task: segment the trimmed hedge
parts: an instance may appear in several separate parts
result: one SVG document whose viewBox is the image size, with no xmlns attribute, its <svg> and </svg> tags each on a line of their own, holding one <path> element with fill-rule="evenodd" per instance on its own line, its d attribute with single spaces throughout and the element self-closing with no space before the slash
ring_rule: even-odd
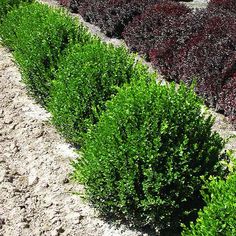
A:
<svg viewBox="0 0 236 236">
<path fill-rule="evenodd" d="M 147 226 L 164 228 L 179 227 L 180 223 L 185 223 L 194 218 L 197 211 L 203 203 L 199 193 L 203 183 L 202 176 L 206 179 L 211 175 L 221 175 L 221 169 L 219 163 L 224 142 L 217 133 L 210 132 L 213 122 L 212 116 L 206 117 L 201 111 L 202 103 L 192 89 L 188 90 L 182 83 L 177 90 L 173 84 L 166 86 L 157 85 L 155 81 L 156 75 L 149 73 L 146 67 L 136 62 L 133 55 L 129 55 L 125 49 L 103 44 L 97 39 L 90 36 L 84 28 L 73 20 L 63 11 L 58 11 L 44 5 L 35 3 L 30 5 L 22 5 L 17 9 L 13 9 L 4 17 L 3 22 L 0 26 L 0 34 L 5 44 L 14 51 L 14 55 L 22 70 L 25 82 L 38 101 L 45 105 L 49 100 L 48 107 L 52 112 L 54 123 L 67 139 L 76 144 L 82 144 L 85 138 L 84 154 L 81 159 L 74 162 L 74 178 L 85 184 L 87 196 L 102 213 L 108 216 L 116 216 L 142 227 Z M 230 77 L 222 87 L 219 100 L 224 108 L 228 105 L 228 112 L 234 115 L 230 98 L 235 98 L 233 89 L 229 94 L 228 88 L 235 88 L 235 73 L 231 71 L 224 72 Z M 214 205 L 222 220 L 215 217 L 214 226 L 208 232 L 215 232 L 219 229 L 227 235 L 234 232 L 235 218 L 227 217 L 227 223 L 221 209 Z M 231 191 L 233 185 L 229 184 L 229 188 L 222 190 L 222 196 L 226 190 L 235 197 L 235 192 Z M 230 206 L 226 205 L 228 215 L 232 214 Z M 209 187 L 213 194 L 214 188 L 214 181 Z M 229 68 L 233 62 L 234 56 L 227 64 Z M 231 194 L 226 195 L 231 201 Z M 196 230 L 192 223 L 191 230 Z M 207 204 L 210 200 L 205 196 Z M 218 222 L 224 222 L 222 227 Z"/>
<path fill-rule="evenodd" d="M 236 172 L 227 178 L 227 180 L 220 180 L 214 179 L 209 183 L 207 184 L 206 188 L 203 192 L 204 199 L 207 205 L 199 212 L 199 216 L 196 223 L 191 223 L 190 227 L 183 230 L 182 236 L 221 236 L 231 236 L 236 235 L 236 176 Z"/>
<path fill-rule="evenodd" d="M 225 115 L 229 117 L 231 121 L 235 123 L 236 121 L 236 71 L 231 78 L 224 84 L 221 90 L 219 95 L 219 99 L 217 105 L 218 105 L 218 109 L 223 110 Z"/>
<path fill-rule="evenodd" d="M 207 178 L 218 173 L 219 155 L 224 145 L 222 140 L 218 134 L 210 131 L 213 123 L 212 117 L 205 117 L 201 110 L 202 103 L 192 90 L 188 90 L 182 83 L 177 91 L 173 83 L 170 87 L 157 85 L 154 79 L 145 79 L 141 77 L 140 81 L 128 86 L 124 86 L 112 100 L 107 105 L 107 110 L 101 116 L 97 126 L 87 136 L 82 157 L 74 163 L 74 178 L 85 184 L 86 196 L 101 213 L 108 217 L 116 217 L 122 220 L 127 220 L 141 227 L 146 226 L 163 228 L 170 227 L 178 227 L 181 222 L 185 222 L 193 218 L 202 203 L 199 192 L 203 183 L 201 176 Z"/>
<path fill-rule="evenodd" d="M 210 0 L 210 2 L 208 4 L 208 9 L 211 10 L 213 9 L 217 11 L 226 11 L 231 12 L 235 14 L 236 14 L 236 1 L 234 0 Z"/>
<path fill-rule="evenodd" d="M 51 96 L 52 98 L 49 104 L 49 109 L 53 115 L 53 122 L 57 127 L 59 131 L 63 133 L 67 140 L 77 145 L 83 143 L 83 137 L 89 126 L 95 124 L 98 120 L 100 113 L 106 108 L 105 101 L 109 99 L 117 93 L 117 87 L 121 86 L 125 83 L 129 83 L 131 79 L 139 79 L 136 73 L 136 69 L 134 56 L 130 55 L 124 48 L 105 44 L 98 41 L 85 46 L 76 45 L 68 50 L 68 55 L 62 58 L 58 71 L 56 73 L 52 88 Z"/>
<path fill-rule="evenodd" d="M 87 21 L 93 23 L 101 28 L 103 32 L 104 32 L 110 37 L 116 37 L 120 38 L 125 26 L 136 16 L 141 14 L 144 10 L 149 5 L 159 2 L 159 0 L 105 0 L 101 1 L 93 0 L 88 0 L 80 4 L 79 11 Z"/>
<path fill-rule="evenodd" d="M 147 9 L 141 16 L 135 18 L 126 28 L 123 35 L 129 47 L 133 50 L 148 56 L 151 61 L 168 80 L 173 80 L 177 82 L 184 81 L 187 85 L 191 85 L 192 81 L 196 79 L 196 92 L 205 99 L 206 104 L 216 108 L 216 110 L 222 112 L 232 120 L 235 120 L 236 114 L 236 106 L 234 97 L 236 92 L 233 81 L 233 76 L 236 71 L 235 63 L 236 53 L 236 22 L 235 15 L 230 11 L 217 10 L 216 0 L 214 7 L 198 11 L 193 13 L 185 6 L 178 3 L 163 1 Z M 225 5 L 219 3 L 220 7 Z M 222 100 L 227 97 L 226 101 Z"/>
<path fill-rule="evenodd" d="M 191 23 L 191 25 L 195 25 L 199 20 L 201 23 L 199 30 L 191 31 L 194 32 L 190 38 L 179 52 L 176 58 L 177 65 L 175 68 L 179 74 L 179 79 L 190 85 L 193 79 L 197 80 L 196 90 L 200 96 L 204 97 L 207 104 L 222 110 L 227 115 L 228 108 L 223 104 L 225 103 L 218 104 L 219 97 L 222 89 L 226 90 L 226 84 L 236 71 L 236 27 L 236 19 L 234 15 L 229 12 L 220 12 L 204 10 L 195 14 L 194 19 Z M 231 111 L 236 109 L 235 104 Z M 229 102 L 233 105 L 233 101 Z M 232 114 L 230 115 L 236 115 L 236 113 Z M 234 88 L 234 94 L 236 88 Z"/>
<path fill-rule="evenodd" d="M 24 81 L 37 100 L 44 105 L 48 97 L 54 70 L 57 68 L 58 59 L 69 44 L 79 43 L 84 44 L 88 42 L 90 37 L 85 29 L 69 16 L 65 11 L 57 10 L 42 4 L 36 3 L 24 6 L 23 6 L 10 12 L 5 18 L 0 27 L 0 34 L 5 44 L 13 50 L 17 62 L 20 66 L 23 76 Z"/>
<path fill-rule="evenodd" d="M 1 0 L 0 9 L 0 24 L 5 17 L 6 17 L 7 13 L 14 9 L 15 8 L 17 8 L 20 4 L 25 3 L 31 3 L 35 1 L 33 0 Z"/>
<path fill-rule="evenodd" d="M 174 57 L 178 50 L 184 43 L 188 39 L 189 23 L 189 14 L 191 14 L 191 9 L 184 5 L 179 3 L 168 1 L 160 1 L 159 3 L 151 6 L 141 15 L 135 18 L 125 29 L 123 36 L 126 42 L 131 49 L 131 50 L 140 52 L 141 54 L 148 55 L 154 65 L 157 65 L 162 74 L 170 76 L 172 74 L 171 79 L 176 79 L 176 72 L 173 68 L 176 63 Z"/>
</svg>

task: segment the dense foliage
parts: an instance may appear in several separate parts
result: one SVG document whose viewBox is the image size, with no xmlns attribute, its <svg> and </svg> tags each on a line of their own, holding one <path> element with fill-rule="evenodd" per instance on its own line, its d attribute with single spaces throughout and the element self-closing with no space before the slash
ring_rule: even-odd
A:
<svg viewBox="0 0 236 236">
<path fill-rule="evenodd" d="M 112 100 L 108 103 L 106 112 L 102 114 L 96 128 L 89 133 L 86 139 L 83 157 L 73 164 L 75 168 L 74 177 L 85 184 L 86 191 L 88 199 L 104 214 L 108 216 L 116 216 L 140 226 L 177 227 L 179 223 L 192 218 L 202 202 L 199 196 L 199 191 L 202 185 L 202 180 L 200 176 L 208 177 L 217 173 L 217 168 L 220 152 L 223 146 L 222 140 L 217 133 L 210 132 L 213 122 L 212 117 L 205 118 L 201 111 L 201 103 L 193 91 L 189 91 L 183 84 L 177 91 L 175 85 L 163 86 L 146 77 L 130 86 L 124 86 Z"/>
<path fill-rule="evenodd" d="M 108 36 L 123 37 L 131 50 L 139 52 L 152 62 L 165 77 L 169 80 L 173 80 L 177 82 L 183 80 L 186 84 L 190 85 L 193 80 L 197 80 L 197 84 L 196 89 L 197 93 L 205 99 L 206 104 L 216 108 L 216 110 L 222 112 L 232 120 L 236 120 L 235 105 L 235 91 L 233 75 L 235 74 L 235 42 L 236 22 L 235 18 L 236 8 L 236 1 L 232 0 L 211 0 L 208 5 L 207 9 L 194 12 L 186 6 L 177 2 L 165 0 L 74 0 L 69 2 L 70 8 L 77 9 L 86 20 L 99 26 Z"/>
<path fill-rule="evenodd" d="M 151 74 L 146 67 L 140 64 L 123 48 L 105 44 L 88 34 L 86 30 L 63 11 L 59 11 L 38 3 L 26 4 L 32 0 L 2 0 L 0 7 L 0 35 L 4 43 L 12 50 L 23 74 L 24 81 L 35 96 L 43 105 L 47 104 L 52 114 L 53 122 L 69 141 L 77 145 L 84 144 L 82 158 L 73 162 L 75 179 L 84 183 L 88 199 L 106 216 L 115 216 L 122 220 L 126 220 L 139 226 L 149 226 L 162 228 L 179 227 L 180 223 L 186 223 L 195 218 L 197 210 L 204 204 L 200 193 L 205 178 L 222 174 L 219 162 L 224 142 L 217 133 L 211 131 L 213 118 L 202 113 L 202 103 L 190 86 L 190 91 L 181 83 L 178 89 L 173 84 L 164 86 L 155 83 L 156 74 Z M 125 26 L 133 17 L 142 13 L 147 6 L 148 11 L 136 17 L 126 29 L 124 35 L 132 48 L 148 55 L 152 62 L 161 69 L 162 73 L 177 81 L 184 80 L 189 86 L 196 77 L 196 91 L 223 112 L 236 121 L 236 83 L 235 52 L 236 26 L 234 16 L 235 3 L 230 0 L 211 0 L 208 9 L 193 14 L 187 7 L 178 3 L 158 0 L 159 4 L 151 5 L 157 0 L 72 0 L 60 0 L 61 4 L 79 9 L 92 22 L 99 24 L 108 35 L 120 36 Z M 196 224 L 191 223 L 189 229 L 185 228 L 183 235 L 236 235 L 235 226 L 235 193 L 236 175 L 231 175 L 225 180 L 212 180 L 203 195 L 207 205 L 200 213 Z"/>
<path fill-rule="evenodd" d="M 149 55 L 151 60 L 153 64 L 157 65 L 161 72 L 166 75 L 170 73 L 175 80 L 176 78 L 176 73 L 174 69 L 176 62 L 174 58 L 177 52 L 178 48 L 182 46 L 186 40 L 188 36 L 189 26 L 189 19 L 188 15 L 192 12 L 189 8 L 182 4 L 174 2 L 166 1 L 161 1 L 157 4 L 153 5 L 146 10 L 142 15 L 135 18 L 125 29 L 123 35 L 125 40 L 128 45 L 132 50 L 140 52 L 145 55 Z"/>
<path fill-rule="evenodd" d="M 1 0 L 0 7 L 0 24 L 2 20 L 6 17 L 7 13 L 11 11 L 13 9 L 19 6 L 20 4 L 25 3 L 31 3 L 35 0 Z"/>
<path fill-rule="evenodd" d="M 233 101 L 229 101 L 228 105 L 223 103 L 218 104 L 219 97 L 222 89 L 226 92 L 225 89 L 230 85 L 226 85 L 235 73 L 236 71 L 236 20 L 235 16 L 230 13 L 224 12 L 218 12 L 206 10 L 196 13 L 191 24 L 196 29 L 195 26 L 200 19 L 201 25 L 198 30 L 194 30 L 189 40 L 186 42 L 184 47 L 179 51 L 176 59 L 177 65 L 175 68 L 179 74 L 179 79 L 184 81 L 188 84 L 191 84 L 193 79 L 197 79 L 197 84 L 196 91 L 203 97 L 207 103 L 219 109 L 223 110 L 226 115 L 229 112 L 227 107 L 229 104 L 234 105 L 231 110 L 231 116 L 235 111 L 236 107 Z M 231 92 L 235 93 L 235 87 Z"/>
<path fill-rule="evenodd" d="M 30 89 L 30 90 L 35 96 L 37 100 L 44 104 L 48 96 L 51 82 L 53 75 L 52 71 L 56 68 L 58 59 L 65 48 L 71 43 L 79 42 L 83 44 L 88 41 L 89 37 L 86 30 L 70 17 L 63 11 L 53 9 L 45 5 L 34 3 L 29 5 L 23 6 L 10 12 L 5 18 L 0 27 L 0 34 L 5 44 L 14 50 L 14 55 L 22 71 L 24 81 Z"/>
<path fill-rule="evenodd" d="M 68 55 L 61 60 L 59 68 L 56 73 L 55 80 L 52 87 L 51 100 L 49 104 L 49 108 L 53 115 L 53 122 L 64 135 L 67 139 L 77 145 L 82 143 L 84 134 L 87 130 L 89 125 L 94 124 L 98 121 L 99 116 L 105 108 L 105 101 L 111 98 L 117 91 L 117 87 L 130 82 L 131 78 L 138 79 L 136 75 L 136 66 L 134 66 L 134 57 L 127 52 L 123 47 L 116 47 L 97 41 L 93 43 L 85 46 L 76 45 L 68 50 Z"/>
<path fill-rule="evenodd" d="M 99 26 L 108 36 L 123 37 L 131 50 L 137 51 L 147 57 L 159 70 L 169 80 L 173 80 L 177 82 L 183 80 L 189 85 L 193 80 L 197 80 L 196 92 L 203 97 L 208 105 L 215 107 L 217 111 L 220 111 L 235 121 L 236 111 L 234 96 L 236 91 L 233 87 L 232 77 L 235 72 L 235 42 L 236 22 L 235 18 L 236 8 L 236 1 L 232 0 L 211 0 L 206 10 L 193 12 L 186 6 L 177 2 L 165 0 L 76 0 L 70 2 L 71 8 L 77 8 L 79 12 L 86 20 Z M 227 102 L 222 101 L 227 96 Z M 227 90 L 230 86 L 231 90 Z"/>
<path fill-rule="evenodd" d="M 88 21 L 97 25 L 109 36 L 121 37 L 121 33 L 122 33 L 125 26 L 130 21 L 137 15 L 141 14 L 144 9 L 149 5 L 160 1 L 158 0 L 104 0 L 100 1 L 94 0 L 86 0 L 82 1 L 76 0 L 80 3 L 78 11 Z"/>
<path fill-rule="evenodd" d="M 198 94 L 204 98 L 207 104 L 212 106 L 234 120 L 236 115 L 235 97 L 236 89 L 233 82 L 233 76 L 236 71 L 235 63 L 236 55 L 236 19 L 234 14 L 230 11 L 217 10 L 217 1 L 211 1 L 216 4 L 205 10 L 197 11 L 193 13 L 186 7 L 178 3 L 164 1 L 152 6 L 148 9 L 140 16 L 136 17 L 125 29 L 123 35 L 127 43 L 131 49 L 140 52 L 145 55 L 148 55 L 151 61 L 161 72 L 167 78 L 178 82 L 181 80 L 190 85 L 194 79 L 197 81 L 196 90 Z M 219 3 L 220 7 L 224 4 Z"/>
<path fill-rule="evenodd" d="M 213 9 L 217 11 L 229 11 L 235 14 L 236 14 L 236 1 L 234 0 L 210 0 L 210 2 L 208 4 L 208 9 L 212 10 Z"/>
<path fill-rule="evenodd" d="M 223 110 L 225 115 L 227 115 L 235 124 L 236 120 L 236 72 L 235 72 L 232 77 L 228 80 L 226 82 L 223 86 L 220 92 L 219 97 L 218 104 L 217 102 L 218 108 L 219 110 Z"/>
<path fill-rule="evenodd" d="M 225 180 L 219 180 L 213 179 L 207 186 L 206 190 L 203 191 L 204 199 L 207 205 L 199 212 L 199 216 L 195 224 L 191 222 L 190 228 L 185 228 L 182 234 L 184 236 L 211 236 L 216 235 L 229 236 L 236 235 L 236 188 L 236 173 L 234 173 Z"/>
</svg>

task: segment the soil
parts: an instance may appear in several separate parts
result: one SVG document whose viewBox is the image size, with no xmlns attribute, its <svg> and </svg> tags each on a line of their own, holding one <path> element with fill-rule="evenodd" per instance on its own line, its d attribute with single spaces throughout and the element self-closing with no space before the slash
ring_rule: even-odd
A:
<svg viewBox="0 0 236 236">
<path fill-rule="evenodd" d="M 74 150 L 56 131 L 50 123 L 50 114 L 41 107 L 28 95 L 19 71 L 10 52 L 5 48 L 0 45 L 0 164 L 0 235 L 5 236 L 30 236 L 47 235 L 54 236 L 58 235 L 79 236 L 133 236 L 150 235 L 150 234 L 128 229 L 127 226 L 121 225 L 118 227 L 99 218 L 98 213 L 86 202 L 80 196 L 73 194 L 76 192 L 83 195 L 83 186 L 69 180 L 69 176 L 72 170 L 70 164 L 71 160 L 78 157 Z M 233 136 L 225 148 L 236 150 L 236 132 L 230 123 L 228 123 L 225 117 L 211 111 L 216 117 L 214 128 L 225 138 Z M 124 42 L 114 39 L 110 39 L 104 36 L 97 27 L 92 26 L 86 23 L 92 33 L 99 34 L 101 38 L 105 41 L 114 43 L 118 45 Z M 49 4 L 57 5 L 56 1 L 48 0 L 43 0 Z"/>
</svg>

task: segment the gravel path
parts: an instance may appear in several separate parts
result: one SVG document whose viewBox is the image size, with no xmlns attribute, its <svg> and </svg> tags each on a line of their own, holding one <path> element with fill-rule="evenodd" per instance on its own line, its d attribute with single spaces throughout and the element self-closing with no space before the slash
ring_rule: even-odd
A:
<svg viewBox="0 0 236 236">
<path fill-rule="evenodd" d="M 50 124 L 50 115 L 29 97 L 24 86 L 21 82 L 21 76 L 12 59 L 11 55 L 4 47 L 0 46 L 0 163 L 0 236 L 36 236 L 40 235 L 97 236 L 137 236 L 146 235 L 144 233 L 128 230 L 124 225 L 117 229 L 97 217 L 96 212 L 77 195 L 71 194 L 74 192 L 79 192 L 83 195 L 83 186 L 71 183 L 68 179 L 69 173 L 71 172 L 70 161 L 77 156 L 72 148 L 64 141 Z M 230 124 L 226 122 L 225 118 L 220 115 L 216 115 L 216 122 L 214 128 L 224 137 L 235 136 L 236 132 Z M 233 137 L 227 145 L 227 149 L 232 149 L 236 150 L 236 137 Z M 90 25 L 90 30 L 101 35 L 102 35 L 97 28 Z M 119 45 L 120 41 L 113 39 L 109 41 Z M 110 40 L 104 36 L 101 36 L 106 41 Z M 51 0 L 43 0 L 52 3 Z"/>
</svg>

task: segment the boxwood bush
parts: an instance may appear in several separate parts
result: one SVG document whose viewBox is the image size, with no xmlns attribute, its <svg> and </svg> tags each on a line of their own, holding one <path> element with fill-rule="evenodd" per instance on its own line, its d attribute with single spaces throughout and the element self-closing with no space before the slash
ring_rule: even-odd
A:
<svg viewBox="0 0 236 236">
<path fill-rule="evenodd" d="M 0 9 L 0 24 L 3 19 L 4 19 L 8 12 L 9 12 L 13 9 L 17 7 L 22 3 L 31 3 L 35 0 L 1 0 Z"/>
<path fill-rule="evenodd" d="M 68 50 L 68 55 L 60 61 L 60 65 L 58 70 L 56 73 L 52 88 L 51 95 L 52 98 L 49 104 L 49 109 L 53 115 L 53 122 L 69 141 L 75 144 L 81 144 L 83 137 L 86 132 L 89 125 L 97 122 L 99 115 L 105 108 L 105 101 L 111 98 L 117 91 L 117 87 L 121 86 L 122 84 L 130 82 L 131 77 L 134 77 L 136 73 L 134 63 L 134 56 L 130 55 L 123 47 L 115 47 L 111 45 L 106 45 L 98 40 L 95 42 L 84 46 L 76 45 Z"/>
<path fill-rule="evenodd" d="M 23 6 L 10 12 L 6 17 L 0 27 L 0 34 L 5 44 L 9 47 L 14 50 L 14 55 L 16 60 L 20 66 L 23 76 L 24 81 L 38 101 L 44 104 L 49 94 L 49 91 L 53 75 L 53 71 L 57 66 L 58 59 L 66 47 L 71 43 L 78 43 L 85 44 L 89 40 L 89 36 L 86 30 L 68 15 L 65 11 L 57 10 L 45 5 L 37 3 L 34 3 L 29 5 Z"/>
<path fill-rule="evenodd" d="M 73 163 L 75 179 L 85 184 L 86 196 L 104 215 L 109 217 L 114 216 L 122 220 L 126 220 L 139 226 L 149 226 L 161 228 L 178 227 L 180 222 L 184 222 L 194 217 L 202 202 L 199 192 L 203 183 L 201 176 L 207 178 L 218 173 L 220 154 L 224 143 L 218 134 L 211 131 L 213 120 L 211 116 L 205 116 L 201 111 L 202 103 L 192 90 L 190 92 L 182 83 L 177 91 L 174 84 L 167 86 L 162 86 L 151 79 L 145 79 L 141 77 L 139 82 L 132 82 L 131 86 L 125 86 L 119 90 L 118 94 L 107 104 L 107 110 L 101 116 L 97 126 L 88 133 L 86 139 L 82 157 Z"/>
<path fill-rule="evenodd" d="M 236 173 L 234 173 L 225 180 L 220 180 L 214 179 L 209 183 L 207 184 L 206 188 L 203 192 L 204 199 L 207 205 L 200 211 L 196 223 L 191 223 L 190 227 L 183 230 L 182 236 L 221 236 L 229 236 L 236 235 L 236 186 Z"/>
</svg>

